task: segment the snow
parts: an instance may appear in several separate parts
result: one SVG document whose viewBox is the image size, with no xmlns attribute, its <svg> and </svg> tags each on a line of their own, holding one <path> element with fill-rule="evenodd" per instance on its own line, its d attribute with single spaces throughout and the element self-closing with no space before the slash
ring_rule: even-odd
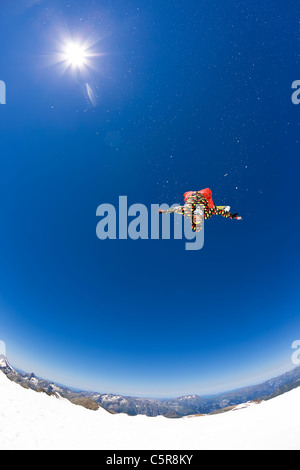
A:
<svg viewBox="0 0 300 470">
<path fill-rule="evenodd" d="M 2 367 L 6 367 L 8 366 L 8 362 L 6 358 L 2 355 L 0 355 L 0 366 Z"/>
<path fill-rule="evenodd" d="M 51 383 L 51 388 L 55 391 L 60 392 L 61 391 L 61 387 L 58 386 L 53 383 Z"/>
<path fill-rule="evenodd" d="M 116 401 L 122 399 L 122 397 L 118 395 L 105 395 L 103 396 L 102 397 L 103 401 Z"/>
<path fill-rule="evenodd" d="M 168 419 L 161 416 L 153 418 L 140 415 L 133 417 L 122 414 L 111 414 L 102 409 L 93 411 L 71 404 L 68 400 L 25 389 L 10 380 L 0 371 L 0 450 L 154 450 L 240 450 L 283 450 L 300 450 L 300 387 L 273 399 L 256 404 L 251 402 L 225 413 L 213 415 L 186 417 L 179 419 Z"/>
</svg>

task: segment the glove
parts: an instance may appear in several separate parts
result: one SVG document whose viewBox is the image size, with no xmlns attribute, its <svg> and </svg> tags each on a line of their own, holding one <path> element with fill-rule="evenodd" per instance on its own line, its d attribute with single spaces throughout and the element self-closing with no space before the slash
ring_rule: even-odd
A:
<svg viewBox="0 0 300 470">
<path fill-rule="evenodd" d="M 236 213 L 231 215 L 233 215 L 232 219 L 233 218 L 237 220 L 242 220 L 242 217 L 239 216 L 238 213 Z"/>
</svg>

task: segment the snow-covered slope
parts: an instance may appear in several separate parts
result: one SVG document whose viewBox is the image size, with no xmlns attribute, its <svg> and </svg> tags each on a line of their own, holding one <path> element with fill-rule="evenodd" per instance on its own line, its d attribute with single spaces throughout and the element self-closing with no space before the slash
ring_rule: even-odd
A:
<svg viewBox="0 0 300 470">
<path fill-rule="evenodd" d="M 25 389 L 10 380 L 0 371 L 0 450 L 23 449 L 49 449 L 53 450 L 62 449 L 149 450 L 252 449 L 295 449 L 300 450 L 300 387 L 271 400 L 257 404 L 251 404 L 223 414 L 172 419 L 168 419 L 161 416 L 153 418 L 140 415 L 132 417 L 123 414 L 113 415 L 102 409 L 92 411 L 72 404 L 67 400 Z"/>
</svg>

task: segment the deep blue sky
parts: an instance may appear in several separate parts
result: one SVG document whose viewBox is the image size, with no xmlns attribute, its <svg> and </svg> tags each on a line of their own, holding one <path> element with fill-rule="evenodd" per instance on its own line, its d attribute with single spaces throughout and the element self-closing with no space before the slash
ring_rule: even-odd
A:
<svg viewBox="0 0 300 470">
<path fill-rule="evenodd" d="M 253 383 L 293 367 L 291 343 L 300 337 L 299 300 L 299 107 L 291 103 L 291 83 L 300 78 L 297 1 L 284 2 L 238 1 L 128 1 L 2 0 L 0 10 L 0 79 L 6 82 L 8 104 L 0 106 L 0 196 L 1 218 L 0 247 L 0 339 L 6 342 L 8 359 L 17 367 L 69 385 L 106 392 L 148 396 L 171 396 L 189 393 L 211 393 Z M 127 195 L 129 204 L 183 203 L 183 192 L 210 187 L 216 204 L 228 204 L 244 218 L 241 223 L 216 216 L 205 223 L 205 245 L 201 251 L 185 251 L 185 240 L 99 240 L 96 236 L 96 208 L 104 202 L 118 206 L 119 195 Z M 77 75 L 53 63 L 65 37 L 97 41 L 92 50 L 102 55 L 93 59 L 94 68 Z M 86 82 L 98 98 L 92 105 L 86 93 Z"/>
</svg>

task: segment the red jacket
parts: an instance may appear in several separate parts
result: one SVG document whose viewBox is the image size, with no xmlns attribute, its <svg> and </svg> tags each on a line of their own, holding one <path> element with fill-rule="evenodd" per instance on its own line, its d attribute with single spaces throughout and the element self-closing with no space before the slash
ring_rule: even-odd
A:
<svg viewBox="0 0 300 470">
<path fill-rule="evenodd" d="M 209 204 L 209 208 L 214 208 L 214 205 L 212 197 L 212 191 L 208 188 L 198 191 L 189 191 L 185 193 L 184 192 L 184 197 L 185 203 L 186 205 L 187 200 L 191 195 L 192 193 L 197 192 L 203 195 L 207 200 Z"/>
</svg>

